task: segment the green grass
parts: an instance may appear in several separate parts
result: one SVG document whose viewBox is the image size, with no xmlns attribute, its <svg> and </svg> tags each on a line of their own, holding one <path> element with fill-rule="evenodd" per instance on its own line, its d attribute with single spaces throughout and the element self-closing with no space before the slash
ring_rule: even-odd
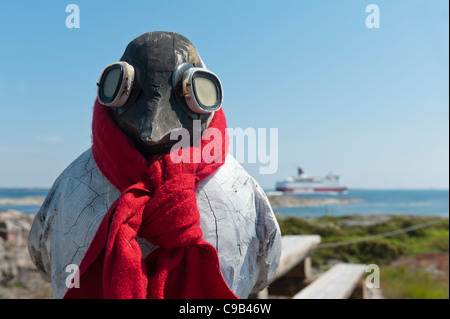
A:
<svg viewBox="0 0 450 319">
<path fill-rule="evenodd" d="M 313 265 L 322 266 L 332 259 L 338 259 L 344 261 L 358 261 L 364 263 L 387 264 L 398 257 L 407 256 L 415 256 L 422 253 L 440 251 L 449 252 L 449 220 L 446 219 L 429 227 L 419 229 L 385 238 L 377 239 L 330 248 L 317 248 L 313 254 Z M 280 227 L 283 235 L 305 234 L 317 234 L 321 236 L 322 243 L 331 243 L 343 241 L 348 241 L 385 233 L 421 224 L 430 221 L 430 217 L 414 218 L 399 216 L 394 216 L 385 222 L 370 226 L 348 227 L 341 227 L 339 223 L 343 220 L 343 217 L 325 217 L 307 221 L 302 219 L 291 217 L 279 220 Z"/>
<path fill-rule="evenodd" d="M 414 258 L 420 254 L 432 252 L 449 252 L 449 220 L 445 219 L 440 222 L 431 226 L 386 238 L 376 239 L 329 248 L 316 248 L 312 254 L 312 263 L 319 273 L 325 271 L 330 267 L 331 261 L 339 260 L 345 262 L 371 264 L 377 264 L 380 268 L 383 294 L 391 298 L 405 298 L 409 299 L 420 298 L 448 298 L 448 276 L 436 276 L 421 268 L 409 269 L 403 266 L 391 266 L 392 262 L 400 258 Z M 280 227 L 283 235 L 308 234 L 317 234 L 321 236 L 321 244 L 353 240 L 390 232 L 428 222 L 435 218 L 429 217 L 419 217 L 393 216 L 386 221 L 372 226 L 343 227 L 342 222 L 346 219 L 352 219 L 352 216 L 342 217 L 328 217 L 305 220 L 291 217 L 285 218 L 279 218 Z"/>
<path fill-rule="evenodd" d="M 428 272 L 422 269 L 409 269 L 405 266 L 399 267 L 385 267 L 379 270 L 382 275 L 380 278 L 381 282 L 380 284 L 383 289 L 383 293 L 387 298 L 404 299 L 449 299 L 449 294 L 448 277 L 442 276 L 434 276 Z"/>
</svg>

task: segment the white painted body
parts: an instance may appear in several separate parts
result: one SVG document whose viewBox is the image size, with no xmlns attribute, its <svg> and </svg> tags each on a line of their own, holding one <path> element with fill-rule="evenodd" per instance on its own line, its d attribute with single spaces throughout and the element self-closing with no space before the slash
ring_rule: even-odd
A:
<svg viewBox="0 0 450 319">
<path fill-rule="evenodd" d="M 200 214 L 200 221 L 204 239 L 215 247 L 218 252 L 222 275 L 233 292 L 241 298 L 247 298 L 250 293 L 259 291 L 267 285 L 274 276 L 278 265 L 281 253 L 281 233 L 267 197 L 259 185 L 240 165 L 232 156 L 228 155 L 224 164 L 211 176 L 200 183 L 197 192 L 197 201 Z M 51 282 L 54 298 L 63 298 L 67 290 L 66 279 L 69 274 L 65 268 L 70 264 L 80 264 L 104 216 L 115 200 L 119 197 L 120 193 L 100 172 L 92 156 L 90 149 L 72 163 L 56 180 L 34 221 L 29 238 L 29 249 L 31 258 L 45 279 Z M 139 239 L 144 258 L 153 248 L 152 244 Z"/>
</svg>

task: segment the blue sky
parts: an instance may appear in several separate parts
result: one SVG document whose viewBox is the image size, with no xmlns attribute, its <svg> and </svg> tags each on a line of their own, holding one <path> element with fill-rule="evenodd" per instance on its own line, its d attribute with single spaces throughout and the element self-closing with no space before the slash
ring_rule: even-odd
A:
<svg viewBox="0 0 450 319">
<path fill-rule="evenodd" d="M 120 58 L 127 44 L 142 33 L 159 30 L 178 32 L 189 38 L 199 51 L 208 68 L 220 76 L 224 89 L 224 107 L 229 127 L 278 128 L 278 171 L 273 175 L 260 175 L 258 164 L 241 164 L 266 188 L 273 188 L 275 181 L 295 174 L 298 165 L 312 175 L 324 175 L 331 171 L 341 175 L 350 187 L 379 188 L 448 188 L 449 184 L 449 33 L 448 0 L 399 1 L 331 1 L 208 1 L 204 0 L 114 1 L 32 1 L 16 0 L 2 4 L 0 12 L 0 57 L 3 63 L 0 73 L 0 187 L 49 187 L 66 166 L 90 146 L 92 108 L 96 93 L 96 83 L 104 67 Z M 67 14 L 64 9 L 72 2 L 80 7 L 80 29 L 68 29 L 65 24 Z M 380 29 L 368 29 L 365 24 L 367 4 L 376 3 L 380 9 Z"/>
</svg>

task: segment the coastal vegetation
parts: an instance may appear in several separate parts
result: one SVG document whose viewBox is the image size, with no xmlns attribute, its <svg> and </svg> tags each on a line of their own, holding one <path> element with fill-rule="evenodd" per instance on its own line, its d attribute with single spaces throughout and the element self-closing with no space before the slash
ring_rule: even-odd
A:
<svg viewBox="0 0 450 319">
<path fill-rule="evenodd" d="M 418 298 L 422 299 L 433 298 L 449 298 L 449 278 L 448 267 L 449 245 L 449 222 L 448 218 L 410 216 L 390 216 L 382 215 L 333 217 L 329 216 L 305 219 L 277 215 L 281 230 L 283 235 L 306 234 L 317 234 L 321 236 L 321 244 L 312 252 L 312 264 L 317 274 L 325 271 L 338 261 L 354 263 L 375 264 L 380 267 L 380 285 L 384 296 L 388 298 Z"/>
</svg>

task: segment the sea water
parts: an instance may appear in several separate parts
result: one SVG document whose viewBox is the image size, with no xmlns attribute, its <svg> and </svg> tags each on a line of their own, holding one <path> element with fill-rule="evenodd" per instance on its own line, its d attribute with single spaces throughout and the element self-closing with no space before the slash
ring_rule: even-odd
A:
<svg viewBox="0 0 450 319">
<path fill-rule="evenodd" d="M 449 217 L 449 190 L 364 190 L 350 189 L 347 194 L 339 195 L 295 195 L 301 197 L 319 197 L 342 198 L 354 198 L 361 199 L 361 202 L 345 204 L 310 207 L 276 208 L 275 211 L 284 215 L 300 217 L 318 217 L 328 215 L 332 216 L 382 214 L 409 215 L 420 215 Z M 0 189 L 0 198 L 45 197 L 50 189 Z M 38 213 L 40 205 L 0 205 L 0 211 L 5 211 L 9 209 L 14 209 L 29 214 Z"/>
<path fill-rule="evenodd" d="M 295 195 L 301 197 L 355 198 L 363 200 L 360 202 L 324 206 L 285 208 L 276 208 L 275 211 L 285 215 L 299 217 L 318 217 L 327 215 L 334 216 L 357 215 L 383 214 L 394 215 L 413 215 L 436 216 L 449 217 L 449 190 L 364 190 L 350 189 L 346 194 L 331 196 L 333 195 Z"/>
</svg>

